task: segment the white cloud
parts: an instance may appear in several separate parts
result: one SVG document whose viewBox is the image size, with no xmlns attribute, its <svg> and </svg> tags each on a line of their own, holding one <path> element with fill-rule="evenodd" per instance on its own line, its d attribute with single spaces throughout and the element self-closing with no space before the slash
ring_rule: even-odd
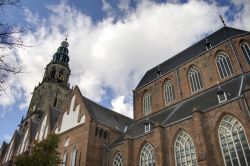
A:
<svg viewBox="0 0 250 166">
<path fill-rule="evenodd" d="M 241 27 L 242 28 L 248 30 L 250 29 L 250 20 L 249 22 L 250 14 L 250 1 L 248 0 L 231 0 L 235 5 L 238 9 L 241 9 L 240 12 L 236 13 L 236 16 L 235 14 L 233 22 L 231 22 L 229 23 L 233 26 L 237 26 L 236 27 L 240 25 Z"/>
<path fill-rule="evenodd" d="M 119 0 L 118 3 L 118 8 L 123 11 L 128 11 L 129 10 L 129 6 L 130 0 Z"/>
<path fill-rule="evenodd" d="M 228 8 L 224 7 L 219 7 L 214 3 L 208 4 L 202 1 L 197 1 L 191 0 L 184 4 L 173 3 L 163 4 L 157 4 L 150 1 L 141 1 L 136 10 L 130 12 L 121 20 L 114 22 L 111 14 L 100 22 L 94 24 L 90 17 L 70 6 L 64 1 L 55 6 L 49 6 L 50 13 L 48 18 L 41 18 L 36 14 L 26 10 L 27 20 L 31 26 L 35 26 L 35 30 L 29 33 L 25 38 L 25 42 L 35 46 L 17 50 L 18 57 L 25 73 L 18 75 L 10 85 L 15 87 L 17 94 L 22 88 L 26 101 L 26 107 L 29 101 L 34 87 L 38 82 L 42 80 L 44 68 L 48 63 L 64 38 L 68 34 L 70 57 L 71 78 L 70 80 L 71 84 L 77 84 L 85 95 L 96 101 L 102 101 L 105 95 L 110 95 L 104 90 L 109 87 L 114 93 L 114 97 L 111 103 L 113 108 L 129 116 L 132 116 L 132 104 L 131 93 L 145 72 L 152 67 L 171 57 L 176 53 L 186 48 L 199 39 L 206 33 L 214 31 L 222 26 L 218 16 L 218 12 L 224 15 Z M 249 8 L 244 7 L 243 12 L 236 15 L 239 19 L 234 22 L 230 23 L 237 28 L 241 28 L 250 29 L 248 20 L 249 16 Z M 15 100 L 14 93 L 4 98 L 9 101 L 6 105 L 14 104 Z M 111 10 L 109 4 L 103 0 L 103 10 L 107 11 Z M 122 8 L 126 8 L 124 3 Z"/>
<path fill-rule="evenodd" d="M 112 99 L 111 103 L 112 107 L 112 109 L 117 111 L 117 112 L 121 114 L 126 115 L 131 118 L 133 117 L 133 110 L 132 103 L 129 103 L 125 102 L 125 96 L 119 96 L 116 98 Z"/>
</svg>

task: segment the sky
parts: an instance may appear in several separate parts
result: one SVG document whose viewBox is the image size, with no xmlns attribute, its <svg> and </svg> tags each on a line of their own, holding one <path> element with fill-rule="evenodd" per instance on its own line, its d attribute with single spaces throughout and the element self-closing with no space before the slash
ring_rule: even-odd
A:
<svg viewBox="0 0 250 166">
<path fill-rule="evenodd" d="M 173 56 L 223 26 L 218 15 L 222 15 L 228 26 L 250 31 L 250 0 L 145 0 L 45 0 L 41 1 L 21 0 L 21 5 L 0 9 L 0 21 L 26 30 L 26 34 L 19 34 L 27 47 L 3 50 L 3 53 L 7 55 L 8 61 L 14 64 L 18 63 L 22 69 L 22 73 L 9 77 L 6 87 L 6 94 L 0 96 L 0 145 L 3 140 L 9 142 L 22 117 L 26 114 L 34 87 L 42 80 L 44 69 L 66 36 L 68 37 L 71 74 L 70 81 L 71 86 L 78 85 L 83 95 L 107 107 L 132 118 L 133 114 L 133 91 L 146 71 Z"/>
</svg>

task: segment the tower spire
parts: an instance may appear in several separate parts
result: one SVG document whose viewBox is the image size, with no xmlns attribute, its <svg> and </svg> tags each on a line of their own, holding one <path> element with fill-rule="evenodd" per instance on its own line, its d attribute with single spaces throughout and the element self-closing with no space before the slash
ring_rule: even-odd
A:
<svg viewBox="0 0 250 166">
<path fill-rule="evenodd" d="M 54 54 L 53 58 L 52 63 L 56 64 L 60 64 L 63 65 L 68 66 L 69 59 L 68 52 L 69 54 L 68 48 L 69 44 L 67 40 L 67 35 L 65 39 L 61 44 L 61 46 L 56 50 L 58 51 Z"/>
</svg>

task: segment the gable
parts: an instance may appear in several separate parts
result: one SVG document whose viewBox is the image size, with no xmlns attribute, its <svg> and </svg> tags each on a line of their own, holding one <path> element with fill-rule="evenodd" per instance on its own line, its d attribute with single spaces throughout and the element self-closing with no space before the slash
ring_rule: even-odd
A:
<svg viewBox="0 0 250 166">
<path fill-rule="evenodd" d="M 69 110 L 65 111 L 61 117 L 61 120 L 59 126 L 55 129 L 55 133 L 58 134 L 62 133 L 71 129 L 84 123 L 85 123 L 85 114 L 83 114 L 81 110 L 82 108 L 82 106 L 76 102 L 76 95 L 73 95 L 73 97 L 71 99 Z M 59 127 L 60 125 L 60 129 Z"/>
</svg>

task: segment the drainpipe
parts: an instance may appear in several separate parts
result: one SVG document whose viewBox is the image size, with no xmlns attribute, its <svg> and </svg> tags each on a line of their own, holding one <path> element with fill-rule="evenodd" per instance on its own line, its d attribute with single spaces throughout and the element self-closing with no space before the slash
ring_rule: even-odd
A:
<svg viewBox="0 0 250 166">
<path fill-rule="evenodd" d="M 103 144 L 104 148 L 104 153 L 107 153 L 103 155 L 106 156 L 106 164 L 104 160 L 103 165 L 104 166 L 108 166 L 109 164 L 109 159 L 110 145 L 108 144 Z"/>
<path fill-rule="evenodd" d="M 244 97 L 243 99 L 246 109 L 247 107 L 247 112 L 250 119 L 250 114 L 249 105 L 246 100 L 246 97 L 243 91 L 242 93 Z"/>
</svg>

